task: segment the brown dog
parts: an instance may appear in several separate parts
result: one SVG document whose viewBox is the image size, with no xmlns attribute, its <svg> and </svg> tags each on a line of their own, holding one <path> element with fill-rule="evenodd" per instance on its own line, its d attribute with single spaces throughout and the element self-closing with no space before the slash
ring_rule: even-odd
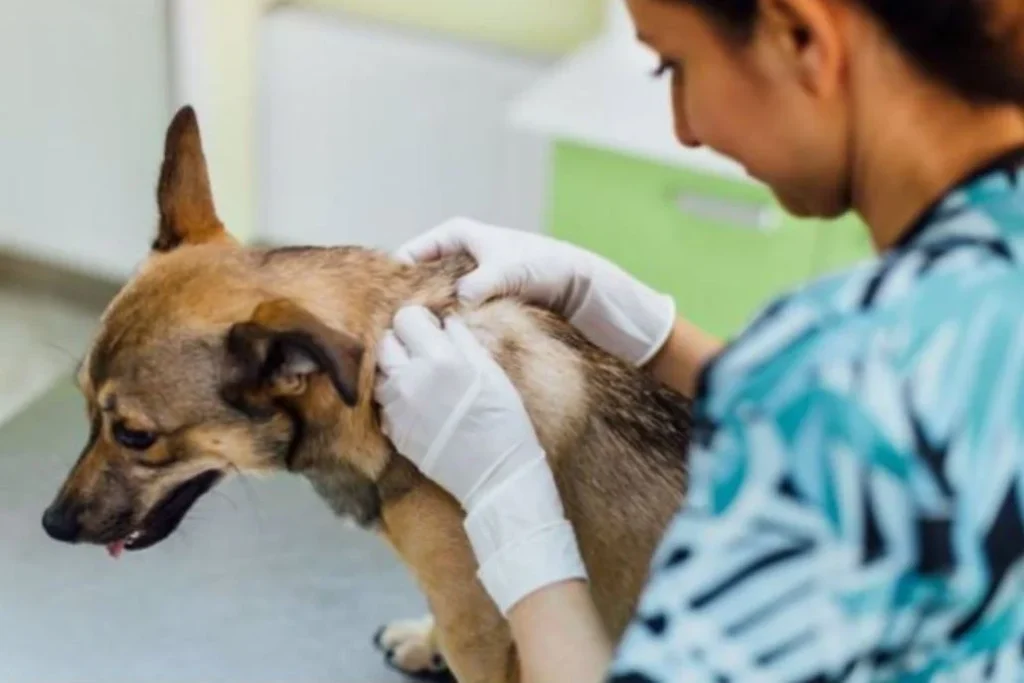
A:
<svg viewBox="0 0 1024 683">
<path fill-rule="evenodd" d="M 227 474 L 286 470 L 304 475 L 334 511 L 382 534 L 408 565 L 431 606 L 432 616 L 412 629 L 399 625 L 378 637 L 385 647 L 399 647 L 398 664 L 407 670 L 428 668 L 435 642 L 458 681 L 480 683 L 518 680 L 518 667 L 508 626 L 475 578 L 476 564 L 463 531 L 460 505 L 398 455 L 382 434 L 372 396 L 375 371 L 374 346 L 401 305 L 419 302 L 440 315 L 458 309 L 453 283 L 475 265 L 464 255 L 414 267 L 397 263 L 380 253 L 355 247 L 259 249 L 243 247 L 230 237 L 216 216 L 195 115 L 187 106 L 176 115 L 168 131 L 158 190 L 159 230 L 150 255 L 108 308 L 78 376 L 93 423 L 89 441 L 44 517 L 46 532 L 61 541 L 106 544 L 113 553 L 150 547 L 172 533 L 194 502 Z M 488 347 L 519 389 L 550 459 L 591 578 L 591 590 L 610 637 L 618 638 L 632 613 L 658 539 L 684 494 L 684 449 L 690 429 L 685 398 L 593 347 L 560 317 L 505 298 L 460 311 L 469 326 Z"/>
</svg>

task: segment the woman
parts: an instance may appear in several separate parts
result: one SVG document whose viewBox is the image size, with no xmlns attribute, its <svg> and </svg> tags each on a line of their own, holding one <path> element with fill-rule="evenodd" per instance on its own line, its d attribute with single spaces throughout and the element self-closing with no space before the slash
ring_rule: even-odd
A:
<svg viewBox="0 0 1024 683">
<path fill-rule="evenodd" d="M 1021 514 L 1024 432 L 1024 124 L 1024 5 L 1017 0 L 628 0 L 640 38 L 663 57 L 660 71 L 670 76 L 677 137 L 686 146 L 706 145 L 739 161 L 796 215 L 832 217 L 853 208 L 869 226 L 879 259 L 814 283 L 774 302 L 725 348 L 676 316 L 671 302 L 595 255 L 549 239 L 455 220 L 403 247 L 403 258 L 426 259 L 463 248 L 476 255 L 480 267 L 460 283 L 460 294 L 471 301 L 506 292 L 537 300 L 567 315 L 590 339 L 694 397 L 697 424 L 688 501 L 667 531 L 633 623 L 613 652 L 602 633 L 586 590 L 586 578 L 539 446 L 514 389 L 457 320 L 436 321 L 420 308 L 404 309 L 381 347 L 380 400 L 387 429 L 403 452 L 463 502 L 482 581 L 509 618 L 526 677 L 530 681 L 922 680 L 1021 680 L 1024 621 L 1024 521 Z"/>
</svg>

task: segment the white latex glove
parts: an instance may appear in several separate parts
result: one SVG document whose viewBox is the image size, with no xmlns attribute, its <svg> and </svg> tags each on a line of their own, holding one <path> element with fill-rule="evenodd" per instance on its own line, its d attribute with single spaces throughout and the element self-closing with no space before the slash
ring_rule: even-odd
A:
<svg viewBox="0 0 1024 683">
<path fill-rule="evenodd" d="M 464 526 L 480 566 L 479 578 L 504 615 L 527 594 L 558 581 L 587 578 L 572 527 L 566 519 L 550 467 L 518 392 L 503 371 L 457 316 L 446 319 L 443 328 L 435 317 L 421 306 L 401 309 L 377 350 L 381 377 L 375 393 L 382 412 L 383 429 L 398 450 L 428 476 L 450 492 L 468 511 Z"/>
<path fill-rule="evenodd" d="M 408 262 L 424 261 L 465 250 L 477 260 L 478 268 L 458 282 L 458 295 L 464 300 L 478 302 L 497 295 L 514 295 L 561 313 L 595 345 L 637 366 L 645 365 L 664 345 L 675 323 L 676 311 L 673 299 L 648 287 L 608 261 L 586 250 L 552 238 L 516 230 L 492 226 L 463 218 L 455 218 L 409 241 L 396 252 L 396 258 Z"/>
</svg>

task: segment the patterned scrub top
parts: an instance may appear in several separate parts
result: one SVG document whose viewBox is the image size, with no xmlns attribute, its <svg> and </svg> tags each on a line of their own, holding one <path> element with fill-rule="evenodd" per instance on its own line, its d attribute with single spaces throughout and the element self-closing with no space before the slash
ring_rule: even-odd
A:
<svg viewBox="0 0 1024 683">
<path fill-rule="evenodd" d="M 620 683 L 802 681 L 1024 681 L 1024 255 L 1024 150 L 1015 150 L 972 174 L 926 211 L 900 243 L 879 258 L 818 281 L 773 303 L 703 371 L 698 391 L 689 499 L 669 528 L 653 560 L 649 583 L 617 652 L 610 680 Z"/>
</svg>

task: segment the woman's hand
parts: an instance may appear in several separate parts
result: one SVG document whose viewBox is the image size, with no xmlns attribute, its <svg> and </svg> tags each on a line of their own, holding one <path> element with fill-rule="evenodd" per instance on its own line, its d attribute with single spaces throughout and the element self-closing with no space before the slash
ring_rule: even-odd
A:
<svg viewBox="0 0 1024 683">
<path fill-rule="evenodd" d="M 520 397 L 510 380 L 457 316 L 441 323 L 422 307 L 408 307 L 396 314 L 393 330 L 382 339 L 378 349 L 381 377 L 375 394 L 382 410 L 384 429 L 400 452 L 460 501 L 467 512 L 465 528 L 480 567 L 479 578 L 512 627 L 524 680 L 530 683 L 593 682 L 601 681 L 612 651 L 586 584 L 586 574 L 571 525 L 566 519 L 552 473 Z"/>
<path fill-rule="evenodd" d="M 547 459 L 520 397 L 507 376 L 459 318 L 451 317 L 442 324 L 423 307 L 408 307 L 397 313 L 393 328 L 378 345 L 378 361 L 381 377 L 375 393 L 382 410 L 383 428 L 399 452 L 417 465 L 425 474 L 451 493 L 467 509 L 465 528 L 480 566 L 479 577 L 496 604 L 506 616 L 524 597 L 553 584 L 587 578 L 573 530 L 565 515 Z"/>
<path fill-rule="evenodd" d="M 613 264 L 588 251 L 551 238 L 516 230 L 491 226 L 457 217 L 409 242 L 397 252 L 396 257 L 407 262 L 424 261 L 463 251 L 476 258 L 478 268 L 463 278 L 458 285 L 459 296 L 468 301 L 478 302 L 498 295 L 514 295 L 561 313 L 596 345 L 636 366 L 645 365 L 664 345 L 673 329 L 676 313 L 673 299 L 646 286 Z"/>
</svg>

